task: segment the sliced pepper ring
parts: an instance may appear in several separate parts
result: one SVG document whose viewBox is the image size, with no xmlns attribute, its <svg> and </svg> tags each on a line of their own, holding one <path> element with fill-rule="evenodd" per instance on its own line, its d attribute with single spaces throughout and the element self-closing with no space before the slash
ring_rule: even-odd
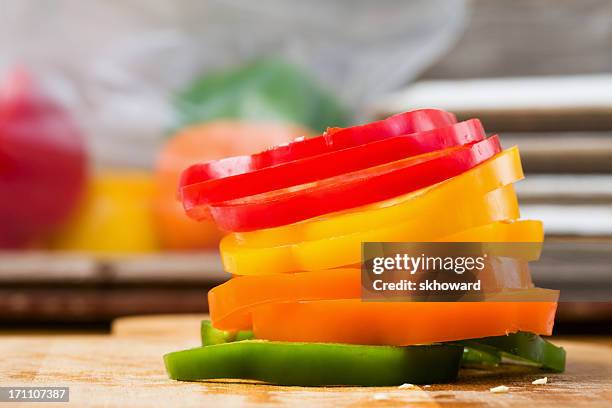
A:
<svg viewBox="0 0 612 408">
<path fill-rule="evenodd" d="M 247 231 L 289 224 L 318 216 L 396 197 L 437 183 L 458 175 L 489 159 L 502 150 L 496 135 L 482 141 L 460 147 L 452 148 L 412 157 L 402 160 L 326 179 L 318 182 L 256 195 L 236 200 L 211 204 L 209 210 L 218 227 L 227 231 Z M 191 209 L 186 208 L 188 215 Z"/>
<path fill-rule="evenodd" d="M 442 344 L 406 347 L 376 346 L 362 346 L 345 344 L 272 342 L 259 340 L 246 340 L 207 346 L 165 354 L 164 360 L 167 371 L 171 379 L 192 381 L 214 379 L 247 379 L 282 385 L 314 386 L 337 385 L 376 386 L 387 386 L 398 385 L 408 382 L 416 384 L 427 384 L 453 381 L 457 376 L 463 351 L 463 346 Z"/>
<path fill-rule="evenodd" d="M 250 311 L 257 306 L 268 303 L 321 300 L 361 298 L 362 292 L 362 281 L 361 270 L 357 268 L 344 268 L 289 274 L 278 274 L 236 277 L 210 290 L 208 294 L 208 301 L 211 320 L 216 328 L 224 330 L 248 330 L 252 327 Z M 533 286 L 526 261 L 506 259 L 504 264 L 489 264 L 478 276 L 488 291 L 498 288 L 526 289 Z"/>
<path fill-rule="evenodd" d="M 216 178 L 183 186 L 180 190 L 184 207 L 193 215 L 202 211 L 207 214 L 207 206 L 212 203 L 227 201 L 271 191 L 299 185 L 387 163 L 430 152 L 467 144 L 483 140 L 487 136 L 479 120 L 473 119 L 446 127 L 410 134 L 397 136 L 348 148 L 275 165 L 257 170 L 226 177 Z M 195 179 L 188 174 L 198 169 L 198 164 L 185 170 L 184 179 Z"/>
<path fill-rule="evenodd" d="M 264 303 L 288 301 L 317 300 L 343 298 L 359 298 L 361 291 L 360 270 L 356 268 L 344 268 L 309 272 L 281 274 L 270 274 L 251 276 L 236 277 L 208 291 L 208 299 L 210 315 L 215 328 L 226 330 L 249 330 L 252 325 L 250 311 L 255 307 Z"/>
<path fill-rule="evenodd" d="M 478 362 L 479 358 L 485 357 L 483 359 L 490 361 L 492 355 L 496 355 L 498 360 L 502 362 L 502 357 L 508 357 L 512 360 L 517 360 L 536 365 L 549 370 L 562 373 L 565 369 L 566 357 L 566 352 L 562 347 L 558 347 L 537 335 L 532 333 L 522 332 L 507 335 L 460 341 L 459 343 L 474 351 L 469 357 L 473 363 Z"/>
<path fill-rule="evenodd" d="M 557 304 L 558 292 L 544 289 L 530 289 L 526 291 L 526 297 L 551 301 L 507 301 L 459 302 L 364 302 L 359 299 L 327 300 L 298 302 L 274 303 L 259 306 L 252 311 L 254 336 L 259 339 L 296 342 L 325 342 L 380 345 L 408 345 L 460 340 L 471 338 L 498 336 L 520 331 L 546 335 L 551 335 Z"/>
<path fill-rule="evenodd" d="M 362 144 L 369 143 L 395 136 L 420 132 L 448 126 L 456 124 L 456 117 L 451 113 L 435 109 L 423 109 L 401 113 L 380 121 L 358 126 L 342 129 L 330 129 L 324 134 L 317 137 L 306 139 L 299 139 L 293 142 L 275 147 L 252 155 L 236 156 L 194 165 L 184 172 L 179 183 L 181 187 L 208 180 L 236 175 L 254 171 L 288 162 L 352 147 Z"/>
<path fill-rule="evenodd" d="M 448 202 L 433 202 L 434 207 L 420 216 L 416 216 L 400 222 L 395 222 L 382 228 L 368 229 L 354 233 L 323 239 L 267 248 L 250 247 L 237 242 L 233 236 L 229 235 L 222 239 L 220 246 L 221 257 L 226 271 L 236 275 L 247 275 L 319 270 L 358 264 L 361 258 L 361 242 L 423 242 L 444 241 L 445 237 L 465 230 L 498 221 L 512 220 L 520 217 L 515 193 L 512 184 L 484 195 L 468 197 L 463 200 L 456 201 L 453 206 L 448 206 Z M 445 208 L 438 212 L 441 206 Z"/>
</svg>

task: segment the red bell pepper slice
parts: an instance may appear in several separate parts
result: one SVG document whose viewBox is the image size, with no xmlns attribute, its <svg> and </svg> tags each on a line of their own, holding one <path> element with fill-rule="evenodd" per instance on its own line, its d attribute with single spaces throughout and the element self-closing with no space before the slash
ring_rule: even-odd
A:
<svg viewBox="0 0 612 408">
<path fill-rule="evenodd" d="M 179 184 L 181 188 L 198 182 L 245 173 L 288 162 L 352 147 L 366 143 L 370 143 L 390 137 L 430 130 L 451 125 L 456 123 L 456 117 L 451 113 L 435 109 L 422 109 L 398 114 L 383 120 L 363 125 L 347 128 L 336 128 L 330 129 L 322 135 L 308 139 L 299 139 L 293 142 L 275 147 L 252 155 L 236 156 L 194 165 L 189 168 L 183 173 Z"/>
<path fill-rule="evenodd" d="M 318 182 L 270 192 L 236 200 L 210 204 L 210 214 L 221 229 L 228 231 L 248 231 L 281 226 L 326 214 L 384 200 L 426 187 L 460 174 L 492 157 L 502 150 L 497 135 L 481 141 L 459 147 L 441 150 L 370 168 L 329 178 Z M 201 207 L 186 208 L 188 215 L 196 219 L 207 218 Z"/>
<path fill-rule="evenodd" d="M 239 198 L 307 183 L 383 164 L 434 151 L 471 143 L 482 140 L 487 136 L 479 120 L 473 119 L 468 121 L 437 129 L 393 137 L 337 151 L 309 157 L 246 173 L 214 179 L 189 185 L 180 190 L 185 208 L 191 209 L 195 207 Z"/>
</svg>

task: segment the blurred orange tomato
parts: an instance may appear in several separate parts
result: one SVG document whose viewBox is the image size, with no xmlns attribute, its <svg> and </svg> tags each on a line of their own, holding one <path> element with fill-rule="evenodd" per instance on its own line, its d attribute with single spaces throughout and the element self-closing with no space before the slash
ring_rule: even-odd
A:
<svg viewBox="0 0 612 408">
<path fill-rule="evenodd" d="M 221 234 L 212 221 L 197 222 L 187 217 L 177 197 L 178 180 L 182 171 L 193 164 L 230 156 L 254 153 L 277 144 L 285 143 L 298 137 L 312 135 L 311 131 L 294 125 L 274 123 L 257 123 L 226 120 L 219 120 L 183 129 L 171 138 L 162 149 L 157 161 L 156 186 L 154 209 L 161 246 L 167 249 L 179 249 L 184 250 L 217 247 Z"/>
</svg>

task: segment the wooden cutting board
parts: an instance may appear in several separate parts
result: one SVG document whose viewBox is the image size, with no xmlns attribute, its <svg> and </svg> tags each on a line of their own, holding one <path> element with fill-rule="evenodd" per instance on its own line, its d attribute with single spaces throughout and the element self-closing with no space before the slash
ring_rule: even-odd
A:
<svg viewBox="0 0 612 408">
<path fill-rule="evenodd" d="M 598 344 L 581 341 L 557 341 L 568 350 L 568 371 L 563 374 L 545 374 L 525 368 L 505 369 L 488 372 L 476 370 L 463 370 L 460 379 L 456 383 L 406 389 L 394 387 L 365 388 L 351 387 L 332 387 L 310 388 L 273 386 L 258 384 L 219 382 L 197 383 L 182 383 L 167 379 L 161 357 L 164 353 L 198 345 L 200 315 L 126 318 L 116 321 L 111 335 L 0 335 L 0 386 L 70 386 L 70 404 L 55 403 L 51 406 L 68 405 L 82 407 L 181 407 L 282 406 L 301 407 L 374 406 L 387 407 L 411 405 L 421 407 L 535 406 L 540 407 L 612 407 L 612 343 Z M 499 385 L 510 386 L 510 392 L 503 394 L 493 394 L 488 389 Z M 532 381 L 545 375 L 549 378 L 549 385 L 531 385 Z M 19 407 L 18 403 L 8 403 L 7 407 Z"/>
</svg>

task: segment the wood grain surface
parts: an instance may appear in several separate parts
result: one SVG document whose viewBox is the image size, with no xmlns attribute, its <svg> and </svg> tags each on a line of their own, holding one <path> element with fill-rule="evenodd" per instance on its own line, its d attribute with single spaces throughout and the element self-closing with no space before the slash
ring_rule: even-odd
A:
<svg viewBox="0 0 612 408">
<path fill-rule="evenodd" d="M 242 406 L 339 407 L 377 406 L 384 407 L 405 406 L 428 407 L 534 406 L 543 407 L 603 407 L 612 405 L 612 348 L 609 344 L 597 344 L 584 341 L 558 341 L 568 352 L 568 368 L 565 374 L 545 374 L 525 368 L 520 368 L 489 371 L 463 370 L 458 382 L 411 389 L 392 387 L 368 388 L 340 387 L 303 388 L 234 382 L 181 383 L 167 379 L 161 357 L 164 353 L 197 345 L 199 341 L 199 322 L 202 317 L 197 315 L 179 316 L 161 316 L 123 319 L 115 322 L 112 335 L 0 335 L 0 386 L 70 386 L 70 404 L 54 403 L 50 406 L 101 407 L 223 407 Z M 506 384 L 511 389 L 506 394 L 492 394 L 488 388 Z M 532 381 L 545 375 L 549 378 L 549 385 L 531 385 Z M 28 406 L 20 403 L 6 403 L 7 407 Z"/>
</svg>

